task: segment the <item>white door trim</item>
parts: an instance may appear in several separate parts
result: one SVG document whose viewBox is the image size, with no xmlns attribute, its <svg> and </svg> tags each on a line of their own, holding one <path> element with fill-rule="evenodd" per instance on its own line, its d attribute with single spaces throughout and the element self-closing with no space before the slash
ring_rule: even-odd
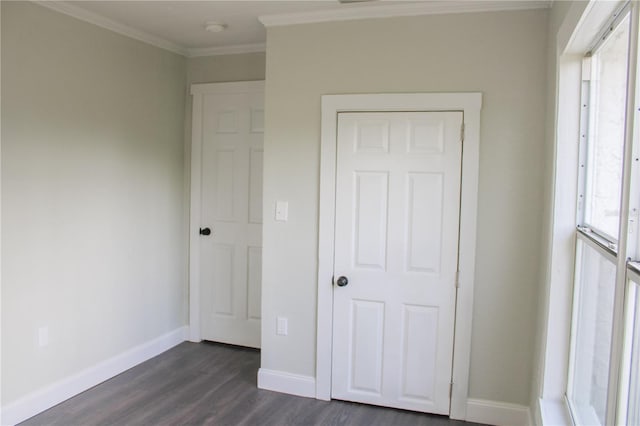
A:
<svg viewBox="0 0 640 426">
<path fill-rule="evenodd" d="M 202 149 L 202 139 L 203 103 L 205 94 L 218 94 L 264 92 L 264 81 L 248 81 L 244 82 L 192 84 L 190 93 L 193 97 L 192 122 L 191 169 L 190 210 L 189 241 L 189 327 L 190 331 L 189 340 L 193 342 L 201 342 L 200 289 L 200 240 L 199 229 L 201 225 L 201 199 Z"/>
<path fill-rule="evenodd" d="M 450 417 L 457 420 L 466 418 L 471 341 L 476 235 L 477 200 L 477 186 L 479 171 L 479 150 L 481 93 L 417 93 L 413 94 L 380 94 L 328 95 L 322 96 L 321 149 L 319 214 L 317 340 L 316 353 L 316 398 L 329 401 L 331 394 L 331 360 L 333 307 L 332 298 L 332 281 L 334 253 L 335 200 L 337 125 L 337 113 L 349 111 L 464 111 L 465 134 L 462 158 L 462 166 L 459 265 L 459 285 L 456 312 L 453 371 L 453 387 Z"/>
</svg>

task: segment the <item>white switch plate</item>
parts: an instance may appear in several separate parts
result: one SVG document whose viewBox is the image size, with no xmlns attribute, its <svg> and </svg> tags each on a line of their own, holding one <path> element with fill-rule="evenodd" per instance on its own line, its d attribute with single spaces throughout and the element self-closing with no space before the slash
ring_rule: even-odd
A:
<svg viewBox="0 0 640 426">
<path fill-rule="evenodd" d="M 43 326 L 38 329 L 38 344 L 40 348 L 47 346 L 49 342 L 49 333 L 48 328 L 47 326 Z"/>
<path fill-rule="evenodd" d="M 286 201 L 277 201 L 276 204 L 275 220 L 278 221 L 287 221 L 288 219 L 288 202 Z"/>
<path fill-rule="evenodd" d="M 276 333 L 277 335 L 286 336 L 288 335 L 288 319 L 284 317 L 277 317 L 277 326 Z"/>
</svg>

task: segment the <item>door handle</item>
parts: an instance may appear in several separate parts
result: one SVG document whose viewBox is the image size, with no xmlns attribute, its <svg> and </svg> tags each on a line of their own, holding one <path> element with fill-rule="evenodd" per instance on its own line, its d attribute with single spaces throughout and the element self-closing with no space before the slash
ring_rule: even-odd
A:
<svg viewBox="0 0 640 426">
<path fill-rule="evenodd" d="M 343 287 L 347 285 L 348 285 L 348 278 L 344 276 L 340 276 L 337 280 L 336 283 L 339 287 Z"/>
<path fill-rule="evenodd" d="M 208 227 L 204 227 L 206 228 L 200 228 L 199 230 L 199 234 L 202 235 L 207 236 L 211 234 L 211 229 Z"/>
</svg>

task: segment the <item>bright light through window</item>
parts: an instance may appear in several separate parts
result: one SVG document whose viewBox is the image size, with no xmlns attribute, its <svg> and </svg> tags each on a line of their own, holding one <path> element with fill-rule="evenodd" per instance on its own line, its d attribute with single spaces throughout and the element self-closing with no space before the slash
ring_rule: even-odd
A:
<svg viewBox="0 0 640 426">
<path fill-rule="evenodd" d="M 608 37 L 592 56 L 591 61 L 592 66 L 589 114 L 588 149 L 586 184 L 585 223 L 614 240 L 617 240 L 620 212 L 620 200 L 622 181 L 622 166 L 624 135 L 624 127 L 629 37 L 629 14 Z"/>
<path fill-rule="evenodd" d="M 636 130 L 640 117 L 635 113 L 627 116 L 627 111 L 634 110 L 640 100 L 630 81 L 640 88 L 636 73 L 638 62 L 638 37 L 637 22 L 640 18 L 640 2 L 608 3 L 607 14 L 614 8 L 618 9 L 607 19 L 601 14 L 596 18 L 604 23 L 583 58 L 580 91 L 580 134 L 574 134 L 579 143 L 577 223 L 569 371 L 566 395 L 574 425 L 640 425 L 640 285 L 640 229 L 638 225 L 640 206 L 640 139 Z M 623 174 L 623 167 L 629 167 L 629 173 Z"/>
<path fill-rule="evenodd" d="M 605 425 L 611 340 L 616 269 L 614 264 L 586 243 L 579 241 L 578 248 L 579 253 L 576 288 L 574 303 L 574 328 L 575 338 L 572 354 L 572 380 L 569 385 L 568 394 L 576 424 L 585 425 Z"/>
</svg>

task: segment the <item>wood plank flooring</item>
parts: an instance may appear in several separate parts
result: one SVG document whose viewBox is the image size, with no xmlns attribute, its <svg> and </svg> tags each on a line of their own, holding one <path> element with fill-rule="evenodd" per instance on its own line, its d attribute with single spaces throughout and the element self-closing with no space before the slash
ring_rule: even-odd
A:
<svg viewBox="0 0 640 426">
<path fill-rule="evenodd" d="M 192 343 L 186 342 L 26 421 L 21 425 L 62 425 L 66 426 L 105 425 L 257 425 L 276 426 L 299 425 L 344 425 L 417 426 L 472 425 L 464 422 L 451 420 L 445 417 L 338 401 L 327 402 L 257 389 L 256 380 L 260 356 L 257 350 L 212 343 Z"/>
</svg>

